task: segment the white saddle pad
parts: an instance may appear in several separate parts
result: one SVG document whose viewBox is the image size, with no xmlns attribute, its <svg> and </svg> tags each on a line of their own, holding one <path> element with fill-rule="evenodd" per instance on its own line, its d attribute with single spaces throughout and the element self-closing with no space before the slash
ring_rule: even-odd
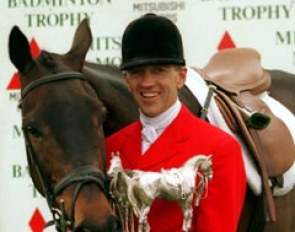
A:
<svg viewBox="0 0 295 232">
<path fill-rule="evenodd" d="M 208 110 L 207 117 L 210 123 L 220 128 L 230 134 L 234 137 L 239 140 L 242 148 L 242 153 L 246 171 L 247 181 L 250 187 L 255 195 L 260 195 L 262 191 L 262 181 L 255 164 L 253 159 L 248 150 L 246 146 L 240 137 L 240 136 L 234 133 L 230 130 L 220 112 L 216 103 L 213 97 Z M 269 107 L 276 116 L 285 122 L 291 133 L 294 141 L 295 141 L 295 117 L 289 110 L 276 100 L 270 96 L 266 92 L 260 95 L 260 97 Z M 185 84 L 191 91 L 198 100 L 202 107 L 208 94 L 208 87 L 202 77 L 196 72 L 192 69 L 188 68 L 187 78 Z M 284 182 L 284 188 L 274 187 L 274 196 L 280 196 L 285 194 L 292 190 L 295 184 L 295 161 L 290 169 L 283 174 Z"/>
</svg>

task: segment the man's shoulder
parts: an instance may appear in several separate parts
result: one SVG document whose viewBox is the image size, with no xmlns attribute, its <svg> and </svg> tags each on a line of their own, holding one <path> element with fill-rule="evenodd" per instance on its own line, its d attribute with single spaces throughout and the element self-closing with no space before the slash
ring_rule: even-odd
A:
<svg viewBox="0 0 295 232">
<path fill-rule="evenodd" d="M 212 131 L 218 133 L 225 133 L 223 130 L 211 124 L 207 121 L 200 118 L 199 118 L 190 111 L 187 107 L 188 106 L 183 105 L 183 107 L 182 111 L 180 115 L 180 120 L 181 120 L 183 124 L 185 124 L 187 129 L 193 131 L 197 132 L 195 129 L 195 127 L 197 127 L 201 129 Z"/>
<path fill-rule="evenodd" d="M 231 135 L 225 131 L 218 127 L 206 121 L 201 119 L 194 115 L 189 111 L 187 107 L 184 106 L 183 114 L 182 119 L 182 123 L 185 125 L 184 130 L 188 133 L 192 135 L 196 135 L 196 134 L 200 135 L 205 138 L 209 138 L 213 140 L 219 140 L 217 141 L 224 140 L 235 140 L 232 135 Z"/>
</svg>

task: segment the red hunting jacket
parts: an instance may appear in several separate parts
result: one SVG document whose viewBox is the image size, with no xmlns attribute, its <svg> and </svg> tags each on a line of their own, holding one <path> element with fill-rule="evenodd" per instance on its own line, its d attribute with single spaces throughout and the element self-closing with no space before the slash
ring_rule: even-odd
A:
<svg viewBox="0 0 295 232">
<path fill-rule="evenodd" d="M 194 213 L 191 231 L 204 232 L 236 232 L 237 226 L 244 200 L 246 185 L 246 180 L 244 166 L 242 158 L 240 146 L 236 140 L 228 134 L 204 121 L 197 118 L 183 105 L 181 111 L 177 117 L 143 155 L 141 153 L 141 125 L 140 121 L 135 122 L 112 135 L 106 139 L 107 159 L 108 166 L 111 152 L 120 152 L 124 169 L 138 169 L 146 171 L 160 171 L 161 168 L 169 169 L 175 167 L 179 167 L 189 158 L 197 154 L 212 155 L 213 171 L 213 178 L 209 183 L 208 194 L 205 198 L 201 199 L 199 207 L 194 207 Z M 152 232 L 181 232 L 183 218 L 181 209 L 176 202 L 161 200 L 156 199 L 152 205 L 148 218 Z"/>
</svg>

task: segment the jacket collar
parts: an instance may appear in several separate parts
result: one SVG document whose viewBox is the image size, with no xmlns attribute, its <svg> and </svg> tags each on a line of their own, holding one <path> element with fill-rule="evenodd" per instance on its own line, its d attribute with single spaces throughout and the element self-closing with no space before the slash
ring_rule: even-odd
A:
<svg viewBox="0 0 295 232">
<path fill-rule="evenodd" d="M 158 171 L 160 167 L 162 167 L 164 162 L 170 159 L 173 159 L 177 156 L 181 155 L 181 149 L 183 149 L 183 144 L 189 139 L 189 135 L 185 133 L 185 129 L 187 126 L 187 118 L 193 116 L 183 104 L 181 110 L 179 114 L 175 119 L 157 139 L 144 154 L 141 154 L 141 132 L 142 126 L 139 121 L 134 124 L 134 127 L 126 132 L 126 144 L 130 144 L 124 148 L 124 155 L 130 166 L 131 169 L 135 167 L 138 169 L 154 171 Z"/>
</svg>

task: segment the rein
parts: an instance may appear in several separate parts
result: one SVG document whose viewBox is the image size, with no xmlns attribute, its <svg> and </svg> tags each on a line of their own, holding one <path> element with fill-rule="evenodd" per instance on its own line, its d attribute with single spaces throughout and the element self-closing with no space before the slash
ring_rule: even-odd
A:
<svg viewBox="0 0 295 232">
<path fill-rule="evenodd" d="M 28 132 L 28 128 L 21 126 L 24 133 L 27 157 L 30 173 L 34 170 L 41 185 L 41 194 L 45 196 L 51 212 L 53 216 L 53 220 L 46 223 L 45 227 L 55 224 L 57 231 L 62 232 L 68 231 L 67 228 L 73 229 L 75 222 L 74 218 L 75 212 L 75 204 L 81 190 L 85 184 L 93 183 L 97 185 L 104 194 L 109 198 L 108 183 L 105 173 L 94 166 L 82 166 L 75 169 L 64 177 L 54 188 L 51 187 L 38 161 L 36 153 L 33 148 Z M 85 81 L 87 80 L 78 72 L 65 72 L 63 73 L 49 75 L 31 82 L 22 90 L 19 105 L 20 108 L 25 97 L 34 89 L 42 85 L 58 81 L 63 81 L 77 79 Z M 60 210 L 57 206 L 56 208 L 55 200 L 56 196 L 60 195 L 65 189 L 74 183 L 78 183 L 75 189 L 71 206 L 69 220 L 65 213 L 64 205 L 62 205 Z M 60 203 L 64 204 L 64 202 Z"/>
</svg>

